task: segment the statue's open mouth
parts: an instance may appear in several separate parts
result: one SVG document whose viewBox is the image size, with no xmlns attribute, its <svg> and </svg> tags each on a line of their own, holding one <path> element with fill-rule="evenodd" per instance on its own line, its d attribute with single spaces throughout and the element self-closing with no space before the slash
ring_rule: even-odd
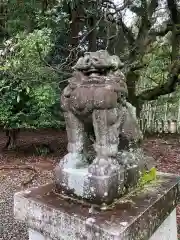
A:
<svg viewBox="0 0 180 240">
<path fill-rule="evenodd" d="M 98 73 L 99 71 L 99 69 L 98 69 L 93 66 L 85 70 L 86 73 Z"/>
<path fill-rule="evenodd" d="M 98 74 L 96 75 L 101 75 L 105 73 L 106 72 L 104 68 L 98 68 L 92 67 L 83 71 L 85 72 L 83 73 L 90 75 L 94 73 Z"/>
</svg>

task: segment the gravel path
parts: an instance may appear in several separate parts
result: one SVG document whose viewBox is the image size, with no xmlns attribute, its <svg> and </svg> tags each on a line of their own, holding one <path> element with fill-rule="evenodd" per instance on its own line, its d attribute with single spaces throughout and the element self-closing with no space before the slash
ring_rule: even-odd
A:
<svg viewBox="0 0 180 240">
<path fill-rule="evenodd" d="M 14 193 L 18 191 L 23 190 L 23 188 L 21 184 L 24 180 L 26 180 L 29 175 L 29 171 L 10 170 L 12 171 L 1 171 L 0 174 L 0 240 L 28 240 L 28 238 L 27 229 L 25 225 L 18 222 L 14 219 L 13 212 L 13 197 Z M 32 183 L 28 185 L 28 187 L 35 186 L 49 182 L 52 178 L 52 172 L 48 170 L 44 170 L 42 171 L 38 171 L 38 178 L 33 180 Z"/>
<path fill-rule="evenodd" d="M 25 165 L 23 164 L 35 165 L 38 169 L 38 176 L 32 183 L 27 185 L 26 188 L 46 183 L 52 181 L 52 171 L 54 164 L 58 162 L 61 157 L 66 153 L 66 146 L 67 144 L 65 132 L 59 132 L 51 130 L 41 131 L 43 130 L 35 132 L 21 132 L 21 136 L 18 143 L 18 150 L 13 152 L 9 151 L 6 152 L 2 151 L 5 141 L 5 136 L 3 132 L 0 132 L 0 167 L 7 164 L 18 165 Z M 0 240 L 28 240 L 27 227 L 14 220 L 13 211 L 13 199 L 14 193 L 24 189 L 21 183 L 27 180 L 31 171 L 19 170 L 0 170 Z M 158 170 L 162 171 L 175 173 L 180 175 L 180 143 L 179 136 L 173 136 L 159 138 L 155 137 L 149 139 L 144 142 L 144 147 L 149 153 L 153 155 L 157 162 Z M 37 147 L 41 144 L 50 144 L 54 152 L 47 156 L 37 156 Z M 180 204 L 177 209 L 177 222 L 180 227 Z"/>
</svg>

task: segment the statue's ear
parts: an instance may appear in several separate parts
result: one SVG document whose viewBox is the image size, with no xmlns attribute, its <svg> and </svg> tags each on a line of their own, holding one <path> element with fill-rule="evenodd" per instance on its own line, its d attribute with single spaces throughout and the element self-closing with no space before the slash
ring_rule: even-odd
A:
<svg viewBox="0 0 180 240">
<path fill-rule="evenodd" d="M 84 56 L 90 55 L 90 52 L 86 52 L 85 51 Z"/>
<path fill-rule="evenodd" d="M 73 70 L 77 70 L 82 66 L 83 62 L 83 57 L 80 57 L 77 62 L 72 68 Z"/>
<path fill-rule="evenodd" d="M 108 51 L 103 49 L 96 51 L 103 54 L 105 54 L 103 53 L 108 54 Z"/>
<path fill-rule="evenodd" d="M 120 63 L 119 68 L 123 68 L 124 67 L 124 63 L 120 60 Z"/>
<path fill-rule="evenodd" d="M 114 70 L 116 70 L 122 68 L 124 65 L 123 61 L 122 63 L 120 59 L 117 55 L 112 55 L 111 58 L 111 65 Z"/>
</svg>

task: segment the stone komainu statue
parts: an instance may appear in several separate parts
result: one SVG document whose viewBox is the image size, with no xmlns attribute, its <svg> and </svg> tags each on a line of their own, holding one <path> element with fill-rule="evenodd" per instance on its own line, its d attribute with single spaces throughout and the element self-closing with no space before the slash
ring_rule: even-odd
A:
<svg viewBox="0 0 180 240">
<path fill-rule="evenodd" d="M 82 56 L 74 67 L 74 72 L 72 78 L 68 79 L 69 84 L 64 90 L 61 97 L 61 102 L 64 113 L 68 138 L 68 151 L 69 153 L 66 158 L 66 165 L 75 167 L 78 165 L 86 164 L 88 160 L 88 151 L 89 147 L 93 146 L 94 151 L 93 158 L 88 168 L 89 172 L 95 175 L 108 175 L 119 162 L 117 157 L 119 153 L 132 147 L 132 144 L 138 142 L 141 138 L 141 133 L 136 120 L 132 113 L 131 106 L 126 100 L 128 93 L 125 77 L 120 70 L 122 66 L 120 59 L 116 56 L 110 56 L 107 51 L 102 50 L 95 52 L 86 52 L 83 58 Z M 92 145 L 88 146 L 89 141 L 93 136 L 94 142 Z"/>
</svg>

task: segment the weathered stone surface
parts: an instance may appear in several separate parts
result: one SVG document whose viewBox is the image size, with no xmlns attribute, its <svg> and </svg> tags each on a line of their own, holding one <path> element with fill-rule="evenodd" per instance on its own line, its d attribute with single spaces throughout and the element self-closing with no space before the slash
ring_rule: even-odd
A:
<svg viewBox="0 0 180 240">
<path fill-rule="evenodd" d="M 161 225 L 151 237 L 149 240 L 178 240 L 177 235 L 177 221 L 176 214 L 176 210 L 175 208 L 172 212 L 165 220 Z"/>
<path fill-rule="evenodd" d="M 176 214 L 176 210 L 175 208 L 172 212 L 165 220 L 155 232 L 150 238 L 149 240 L 177 240 L 177 231 Z M 29 232 L 29 240 L 53 240 L 49 238 L 34 230 L 30 229 Z"/>
<path fill-rule="evenodd" d="M 126 101 L 128 93 L 126 79 L 120 70 L 122 64 L 118 56 L 110 56 L 106 50 L 101 51 L 85 53 L 84 57 L 80 58 L 75 66 L 73 76 L 68 80 L 69 84 L 64 90 L 61 96 L 61 102 L 65 117 L 68 140 L 68 154 L 61 159 L 59 164 L 55 170 L 55 174 L 56 184 L 58 188 L 63 187 L 65 190 L 74 192 L 81 197 L 88 196 L 90 200 L 94 199 L 98 202 L 108 202 L 116 198 L 121 191 L 122 181 L 121 173 L 124 172 L 128 179 L 124 178 L 124 186 L 129 187 L 135 186 L 139 177 L 138 171 L 146 169 L 145 162 L 145 158 L 143 154 L 139 155 L 134 151 L 129 152 L 132 149 L 137 149 L 142 136 L 135 114 L 135 110 L 131 104 Z M 87 174 L 83 175 L 82 168 L 87 168 Z M 97 188 L 93 192 L 89 189 Z M 77 181 L 80 187 L 78 190 Z M 88 151 L 91 147 L 91 153 Z M 78 180 L 76 180 L 75 175 L 77 176 Z M 92 177 L 87 176 L 88 173 Z"/>
<path fill-rule="evenodd" d="M 138 166 L 140 172 L 141 171 L 145 170 L 147 171 L 154 167 L 156 167 L 156 163 L 153 157 L 149 156 L 147 156 L 141 148 L 134 148 L 136 149 L 131 148 L 129 151 L 125 150 L 119 151 L 117 157 L 117 159 L 120 165 L 122 165 L 127 169 L 132 168 L 132 166 Z"/>
<path fill-rule="evenodd" d="M 53 240 L 49 238 L 45 236 L 44 236 L 40 233 L 32 229 L 29 229 L 29 240 Z"/>
<path fill-rule="evenodd" d="M 133 187 L 137 187 L 136 186 L 138 183 L 140 176 L 140 170 L 141 170 L 139 166 L 138 165 L 134 165 L 132 166 L 127 168 L 126 171 L 125 179 L 124 184 L 127 190 L 128 192 L 128 190 L 132 190 Z"/>
<path fill-rule="evenodd" d="M 70 193 L 93 202 L 97 204 L 106 203 L 110 203 L 116 198 L 122 196 L 124 189 L 125 173 L 123 168 L 117 165 L 114 175 L 109 175 L 97 176 L 89 173 L 87 168 L 81 168 L 77 169 L 69 168 L 64 168 L 63 170 L 57 166 L 55 170 L 56 178 L 56 185 L 59 192 L 65 192 L 68 194 Z"/>
<path fill-rule="evenodd" d="M 127 193 L 137 186 L 139 180 L 141 168 L 137 165 L 127 165 L 126 169 L 119 165 L 115 166 L 115 170 L 114 175 L 110 175 L 97 176 L 92 174 L 88 172 L 88 167 L 75 168 L 67 167 L 62 169 L 60 166 L 56 166 L 55 171 L 55 183 L 60 192 L 64 192 L 72 194 L 88 200 L 88 199 L 92 201 L 97 204 L 106 203 L 111 203 L 116 198 L 121 197 L 125 193 Z"/>
<path fill-rule="evenodd" d="M 31 189 L 15 194 L 14 203 L 14 207 L 15 217 L 21 221 L 25 221 L 29 228 L 34 229 L 48 239 L 59 240 L 114 240 L 142 240 L 149 239 L 158 228 L 175 208 L 179 201 L 179 186 L 180 178 L 174 175 L 161 173 L 158 173 L 158 179 L 152 183 L 147 185 L 142 189 L 137 190 L 118 200 L 112 209 L 101 211 L 95 208 L 93 209 L 84 204 L 80 204 L 74 201 L 65 199 L 61 196 L 56 194 L 53 190 L 55 185 L 51 184 Z M 162 240 L 168 240 L 166 237 Z"/>
</svg>

